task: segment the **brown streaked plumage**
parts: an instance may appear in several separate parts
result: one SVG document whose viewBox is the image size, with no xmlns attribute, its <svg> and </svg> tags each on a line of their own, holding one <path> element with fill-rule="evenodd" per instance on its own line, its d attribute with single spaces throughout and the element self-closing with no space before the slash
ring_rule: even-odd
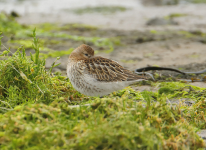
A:
<svg viewBox="0 0 206 150">
<path fill-rule="evenodd" d="M 127 86 L 128 86 L 133 83 L 146 79 L 146 77 L 137 75 L 130 71 L 124 68 L 115 61 L 105 58 L 98 56 L 94 57 L 94 51 L 90 46 L 83 44 L 77 48 L 70 54 L 67 67 L 67 75 L 69 78 L 74 88 L 81 93 L 90 96 L 101 96 L 106 95 L 114 91 L 116 91 L 122 89 Z"/>
</svg>

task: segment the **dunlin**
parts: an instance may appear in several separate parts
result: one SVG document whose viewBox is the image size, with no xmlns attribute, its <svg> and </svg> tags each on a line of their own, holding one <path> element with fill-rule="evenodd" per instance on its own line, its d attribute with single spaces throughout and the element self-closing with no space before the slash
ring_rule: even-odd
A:
<svg viewBox="0 0 206 150">
<path fill-rule="evenodd" d="M 94 51 L 90 46 L 83 44 L 74 50 L 70 55 L 68 60 L 67 71 L 67 75 L 74 88 L 81 93 L 88 96 L 103 96 L 108 94 L 114 91 L 117 91 L 122 89 L 136 82 L 141 81 L 146 79 L 146 77 L 138 75 L 124 68 L 115 61 L 105 58 L 98 56 L 94 56 Z"/>
</svg>

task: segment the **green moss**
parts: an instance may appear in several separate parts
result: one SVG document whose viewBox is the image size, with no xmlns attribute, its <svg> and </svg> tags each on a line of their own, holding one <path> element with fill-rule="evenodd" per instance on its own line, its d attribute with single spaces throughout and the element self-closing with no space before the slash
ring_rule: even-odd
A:
<svg viewBox="0 0 206 150">
<path fill-rule="evenodd" d="M 122 59 L 121 62 L 128 63 L 133 63 L 137 61 L 131 60 L 126 60 Z"/>
<path fill-rule="evenodd" d="M 188 57 L 192 58 L 199 58 L 199 55 L 197 54 L 193 54 Z"/>
<path fill-rule="evenodd" d="M 61 96 L 62 94 L 69 95 L 69 91 L 73 88 L 69 88 L 69 84 L 64 81 L 59 79 L 55 77 L 51 77 L 49 73 L 47 73 L 44 66 L 46 61 L 39 58 L 39 45 L 34 33 L 34 40 L 33 47 L 35 50 L 35 54 L 30 56 L 31 57 L 26 56 L 24 47 L 19 48 L 11 57 L 6 57 L 9 59 L 0 60 L 1 63 L 0 68 L 1 72 L 0 73 L 0 98 L 2 99 L 0 102 L 0 108 L 1 106 L 0 112 L 4 112 L 15 107 L 17 105 L 28 103 L 42 102 L 47 104 L 51 102 L 58 97 L 59 93 Z M 4 57 L 8 55 L 8 53 L 4 53 Z M 62 89 L 65 89 L 66 92 L 61 92 Z"/>
<path fill-rule="evenodd" d="M 194 3 L 206 3 L 206 0 L 189 0 L 192 1 Z"/>
<path fill-rule="evenodd" d="M 167 94 L 174 94 L 174 90 L 173 90 L 169 87 L 162 87 L 164 88 L 160 88 L 158 91 L 159 94 L 164 94 L 162 93 Z"/>
<path fill-rule="evenodd" d="M 108 6 L 110 7 L 106 6 L 98 6 L 96 7 L 89 7 L 76 9 L 72 10 L 74 13 L 78 14 L 93 13 L 98 13 L 109 14 L 118 12 L 122 12 L 127 10 L 127 8 L 120 6 Z"/>
<path fill-rule="evenodd" d="M 42 31 L 47 32 L 59 31 L 60 29 L 59 25 L 58 24 L 44 23 L 40 23 L 42 24 L 37 24 L 29 26 L 32 28 L 40 28 Z"/>
<path fill-rule="evenodd" d="M 144 57 L 148 58 L 153 56 L 155 54 L 151 53 L 147 53 L 143 55 L 145 56 Z"/>
<path fill-rule="evenodd" d="M 31 31 L 34 27 L 38 27 L 38 31 L 37 32 L 38 36 L 42 36 L 40 37 L 45 39 L 41 41 L 40 45 L 42 50 L 44 46 L 44 44 L 53 44 L 50 42 L 52 42 L 51 38 L 63 38 L 75 41 L 80 41 L 83 43 L 88 43 L 93 44 L 98 47 L 104 48 L 103 52 L 109 53 L 113 51 L 114 49 L 113 45 L 119 45 L 121 41 L 117 38 L 109 38 L 93 37 L 89 37 L 73 35 L 68 34 L 60 31 L 64 30 L 67 28 L 73 32 L 75 31 L 73 30 L 96 30 L 97 28 L 85 25 L 73 24 L 62 26 L 62 27 L 57 24 L 51 24 L 47 23 L 34 25 L 26 26 L 21 25 L 16 22 L 13 18 L 1 12 L 0 17 L 0 32 L 3 32 L 12 37 L 11 39 L 15 38 L 15 40 L 11 40 L 10 39 L 9 43 L 16 43 L 22 45 L 27 49 L 27 48 L 31 48 L 31 42 L 30 38 L 32 37 Z"/>
<path fill-rule="evenodd" d="M 173 109 L 164 102 L 166 101 L 160 101 L 160 103 L 152 103 L 143 107 L 142 102 L 136 102 L 133 100 L 125 97 L 130 90 L 126 90 L 125 96 L 120 97 L 106 98 L 93 100 L 92 106 L 70 108 L 66 102 L 55 101 L 49 105 L 41 104 L 33 104 L 18 106 L 12 111 L 0 116 L 1 120 L 0 125 L 0 139 L 1 137 L 0 146 L 3 149 L 8 149 L 12 148 L 19 149 L 35 148 L 54 149 L 104 149 L 108 148 L 115 149 L 174 149 L 184 149 L 185 147 L 195 149 L 203 147 L 203 141 L 195 134 L 196 129 L 187 122 L 187 120 L 183 120 L 184 114 L 180 116 L 180 108 Z"/>
<path fill-rule="evenodd" d="M 155 34 L 159 32 L 155 30 L 150 30 L 150 33 Z"/>
<path fill-rule="evenodd" d="M 51 51 L 46 54 L 43 53 L 39 54 L 45 58 L 52 57 L 54 58 L 55 57 L 59 57 L 71 54 L 71 52 L 75 49 L 71 48 L 69 50 L 61 51 L 52 51 L 51 53 Z"/>
<path fill-rule="evenodd" d="M 167 95 L 168 98 L 189 98 L 197 101 L 205 99 L 204 98 L 204 96 L 206 96 L 205 92 L 205 88 L 195 87 L 197 86 L 188 85 L 184 83 L 176 82 L 172 82 L 166 83 L 164 82 L 158 85 L 160 88 L 158 92 L 160 95 L 164 94 L 162 95 Z"/>
<path fill-rule="evenodd" d="M 69 35 L 65 33 L 55 33 L 43 32 L 39 32 L 39 34 L 46 37 L 50 37 L 63 38 L 70 39 L 76 41 L 82 41 L 84 43 L 93 43 L 95 46 L 100 47 L 105 47 L 105 50 L 104 51 L 100 51 L 103 52 L 109 53 L 112 52 L 114 50 L 113 45 L 118 45 L 120 43 L 119 40 L 119 39 L 108 38 L 92 37 L 88 37 L 72 35 Z"/>
<path fill-rule="evenodd" d="M 110 40 L 109 38 L 103 38 L 95 37 L 91 37 L 75 36 L 62 33 L 57 33 L 55 34 L 51 34 L 51 36 L 60 37 L 62 37 L 70 39 L 77 41 L 81 41 L 90 42 L 94 43 L 94 45 L 99 46 L 107 46 L 111 48 L 109 49 L 113 48 L 113 46 L 112 48 L 113 44 Z"/>
<path fill-rule="evenodd" d="M 63 25 L 63 26 L 59 28 L 62 30 L 79 30 L 77 31 L 81 30 L 80 31 L 84 30 L 93 31 L 97 30 L 97 27 L 89 25 L 81 24 L 65 24 L 67 25 Z"/>
<path fill-rule="evenodd" d="M 184 70 L 184 68 L 178 68 L 178 70 Z"/>
<path fill-rule="evenodd" d="M 186 14 L 177 13 L 173 13 L 169 15 L 164 17 L 166 19 L 176 18 L 179 17 L 184 17 L 188 15 Z"/>
<path fill-rule="evenodd" d="M 22 46 L 26 49 L 31 49 L 32 48 L 32 44 L 33 44 L 32 40 L 29 38 L 30 39 L 26 39 L 12 40 L 7 43 L 16 44 L 17 44 L 18 47 Z M 40 49 L 44 49 L 43 46 L 45 42 L 46 41 L 42 39 L 39 43 L 39 45 Z"/>
<path fill-rule="evenodd" d="M 23 39 L 25 40 L 13 40 L 9 42 L 12 43 L 16 43 L 21 44 L 18 46 L 22 46 L 21 45 L 25 47 L 26 48 L 32 48 L 32 41 L 31 40 L 27 40 Z"/>
<path fill-rule="evenodd" d="M 164 88 L 164 87 L 168 87 L 172 89 L 182 88 L 185 87 L 185 83 L 175 82 L 164 82 L 160 84 L 159 87 Z"/>
<path fill-rule="evenodd" d="M 201 38 L 201 42 L 204 43 L 205 43 L 204 38 L 206 35 L 206 34 L 202 32 L 197 30 L 198 31 L 190 31 L 190 32 L 182 30 L 180 31 L 164 31 L 150 30 L 150 31 L 147 36 L 146 38 L 145 36 L 141 38 L 144 41 L 152 41 L 165 40 L 169 39 L 173 37 L 177 38 L 177 37 L 181 38 L 185 38 L 196 39 L 194 38 L 199 37 Z M 152 38 L 151 36 L 152 34 Z"/>
<path fill-rule="evenodd" d="M 24 26 L 21 25 L 17 23 L 13 17 L 9 16 L 4 13 L 1 12 L 0 15 L 0 32 L 4 32 L 5 34 L 9 34 L 9 35 L 17 33 L 18 31 L 24 29 Z"/>
<path fill-rule="evenodd" d="M 189 32 L 185 31 L 179 31 L 179 34 L 181 34 L 188 38 L 193 37 L 195 36 Z"/>
</svg>

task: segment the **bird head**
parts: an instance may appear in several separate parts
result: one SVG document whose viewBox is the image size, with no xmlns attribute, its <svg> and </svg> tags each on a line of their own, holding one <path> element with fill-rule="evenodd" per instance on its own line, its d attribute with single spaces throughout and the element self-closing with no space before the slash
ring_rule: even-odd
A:
<svg viewBox="0 0 206 150">
<path fill-rule="evenodd" d="M 83 44 L 81 45 L 74 50 L 72 50 L 74 51 L 70 54 L 69 59 L 73 59 L 80 60 L 88 59 L 94 56 L 94 51 L 90 46 Z"/>
</svg>

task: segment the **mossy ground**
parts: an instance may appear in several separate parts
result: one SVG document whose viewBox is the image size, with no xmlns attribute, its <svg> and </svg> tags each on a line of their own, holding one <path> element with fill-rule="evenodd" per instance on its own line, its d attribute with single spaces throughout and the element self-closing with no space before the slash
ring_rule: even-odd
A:
<svg viewBox="0 0 206 150">
<path fill-rule="evenodd" d="M 80 14 L 91 13 L 99 13 L 106 14 L 110 14 L 118 12 L 126 11 L 127 9 L 127 8 L 120 6 L 98 6 L 96 7 L 91 7 L 81 8 L 77 9 L 69 10 L 68 11 L 71 11 L 77 14 L 82 15 Z M 64 10 L 66 11 L 68 10 Z"/>
<path fill-rule="evenodd" d="M 158 86 L 159 90 L 155 92 L 148 91 L 138 92 L 129 87 L 111 94 L 102 98 L 96 97 L 87 97 L 79 93 L 73 88 L 68 79 L 59 73 L 52 73 L 52 68 L 56 66 L 54 62 L 50 69 L 46 71 L 44 57 L 41 56 L 41 48 L 48 44 L 57 44 L 62 41 L 45 40 L 55 36 L 72 40 L 89 42 L 98 47 L 108 47 L 111 51 L 115 42 L 111 39 L 95 37 L 78 36 L 62 33 L 59 26 L 52 28 L 48 23 L 37 27 L 37 34 L 29 27 L 22 26 L 16 23 L 12 18 L 8 21 L 8 17 L 4 16 L 2 20 L 4 26 L 0 29 L 6 37 L 14 37 L 9 40 L 10 42 L 15 40 L 25 46 L 18 48 L 17 52 L 12 52 L 4 47 L 0 54 L 0 115 L 0 149 L 77 149 L 118 149 L 146 149 L 150 150 L 169 149 L 200 149 L 205 147 L 204 141 L 195 133 L 199 130 L 206 128 L 206 114 L 205 93 L 206 89 L 188 85 L 184 83 L 176 82 L 155 82 L 147 81 L 152 86 Z M 179 104 L 169 102 L 173 99 L 180 100 L 183 98 L 188 98 L 195 101 L 194 105 L 189 106 L 180 101 Z M 26 55 L 26 48 L 31 50 L 31 55 Z M 91 32 L 97 29 L 91 28 Z M 39 39 L 35 36 L 39 35 Z M 77 27 L 72 26 L 73 29 Z"/>
</svg>

